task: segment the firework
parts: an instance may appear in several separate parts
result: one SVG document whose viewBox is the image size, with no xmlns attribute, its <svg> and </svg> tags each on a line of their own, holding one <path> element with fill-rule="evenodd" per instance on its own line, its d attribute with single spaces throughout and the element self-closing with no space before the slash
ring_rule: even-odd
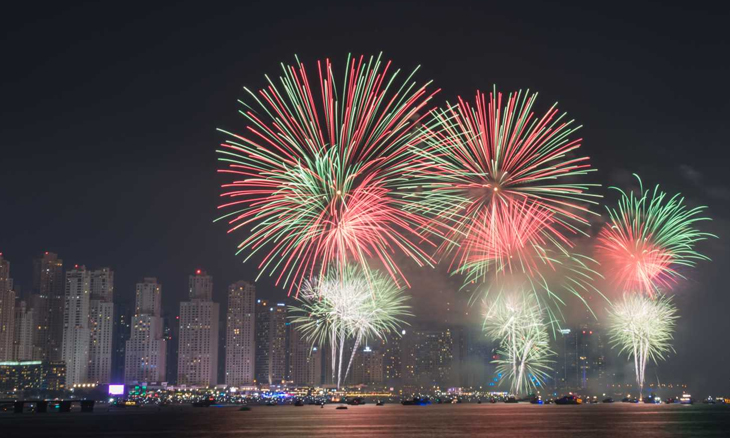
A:
<svg viewBox="0 0 730 438">
<path fill-rule="evenodd" d="M 404 318 L 412 315 L 407 304 L 408 298 L 391 278 L 376 271 L 366 272 L 361 267 L 349 266 L 330 269 L 324 279 L 305 280 L 299 299 L 302 307 L 291 307 L 293 325 L 314 345 L 330 345 L 333 380 L 337 382 L 338 388 L 347 377 L 357 350 L 361 343 L 370 338 L 386 339 L 389 333 L 397 333 L 405 322 Z M 346 368 L 344 368 L 344 353 L 347 342 L 354 339 L 354 345 Z"/>
<path fill-rule="evenodd" d="M 487 100 L 484 94 L 477 92 L 475 108 L 460 98 L 457 105 L 435 112 L 435 122 L 424 128 L 428 147 L 413 156 L 412 186 L 421 190 L 411 195 L 410 210 L 432 215 L 436 217 L 429 229 L 441 229 L 447 238 L 439 249 L 444 254 L 453 253 L 452 268 L 461 273 L 478 274 L 485 279 L 488 271 L 507 273 L 518 271 L 532 275 L 546 266 L 542 253 L 547 246 L 572 247 L 570 237 L 582 233 L 581 228 L 588 225 L 587 216 L 593 195 L 587 192 L 592 185 L 574 182 L 591 171 L 587 157 L 571 157 L 580 148 L 580 139 L 571 139 L 577 128 L 554 106 L 541 117 L 535 117 L 532 108 L 537 95 L 523 92 L 512 93 L 503 101 L 503 95 L 494 91 Z M 485 262 L 477 266 L 468 262 L 475 253 Z"/>
<path fill-rule="evenodd" d="M 515 395 L 543 386 L 551 368 L 551 358 L 554 354 L 549 345 L 548 325 L 545 321 L 545 314 L 531 293 L 513 293 L 507 295 L 503 295 L 485 305 L 486 309 L 483 329 L 489 337 L 500 342 L 500 348 L 498 353 L 503 357 L 494 361 L 497 365 L 497 372 L 501 373 L 503 377 L 511 380 L 510 391 Z"/>
<path fill-rule="evenodd" d="M 417 231 L 428 221 L 416 212 L 403 211 L 397 191 L 410 164 L 406 158 L 410 149 L 422 141 L 423 132 L 414 128 L 430 113 L 423 110 L 434 94 L 412 81 L 414 71 L 398 84 L 399 71 L 390 72 L 390 62 L 383 64 L 380 58 L 360 59 L 348 58 L 342 88 L 338 89 L 330 61 L 317 62 L 318 80 L 313 87 L 303 63 L 284 67 L 278 85 L 270 79 L 267 87 L 255 93 L 246 89 L 254 104 L 240 112 L 249 123 L 246 134 L 238 135 L 223 131 L 230 137 L 218 152 L 226 167 L 218 171 L 231 176 L 233 181 L 223 185 L 223 197 L 231 199 L 218 207 L 230 211 L 217 220 L 228 220 L 230 233 L 244 227 L 251 231 L 238 247 L 249 257 L 258 252 L 265 253 L 258 269 L 276 276 L 276 284 L 289 285 L 289 292 L 304 279 L 323 275 L 331 264 L 364 263 L 369 259 L 378 259 L 395 282 L 406 281 L 393 258 L 394 252 L 399 251 L 422 265 L 431 263 L 431 259 L 416 243 L 430 242 Z"/>
<path fill-rule="evenodd" d="M 623 300 L 612 306 L 609 312 L 609 334 L 612 345 L 619 348 L 620 353 L 626 353 L 630 359 L 634 359 L 636 378 L 637 383 L 640 389 L 640 399 L 643 393 L 645 371 L 647 360 L 651 360 L 656 363 L 660 360 L 664 360 L 666 354 L 673 350 L 671 343 L 677 317 L 675 307 L 670 298 L 661 294 L 656 294 L 653 298 L 645 295 L 625 294 Z"/>
<path fill-rule="evenodd" d="M 710 219 L 701 215 L 706 207 L 687 208 L 680 193 L 670 197 L 657 186 L 652 190 L 644 190 L 641 179 L 635 175 L 639 183 L 639 192 L 626 192 L 613 186 L 621 195 L 617 208 L 608 208 L 609 222 L 598 235 L 597 256 L 601 264 L 606 266 L 608 277 L 624 292 L 636 292 L 652 295 L 661 291 L 669 291 L 683 275 L 678 271 L 679 267 L 694 267 L 697 261 L 710 259 L 693 249 L 698 242 L 714 236 L 697 230 L 695 224 Z"/>
</svg>

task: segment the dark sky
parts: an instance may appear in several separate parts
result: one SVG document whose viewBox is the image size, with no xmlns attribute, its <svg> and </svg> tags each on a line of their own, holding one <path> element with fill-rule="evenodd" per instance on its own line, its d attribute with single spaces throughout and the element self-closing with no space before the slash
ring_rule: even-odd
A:
<svg viewBox="0 0 730 438">
<path fill-rule="evenodd" d="M 223 301 L 225 284 L 254 276 L 253 267 L 233 256 L 236 240 L 226 235 L 224 225 L 213 224 L 219 184 L 214 151 L 222 139 L 215 127 L 242 131 L 244 122 L 236 113 L 243 86 L 262 87 L 264 73 L 278 74 L 278 62 L 291 62 L 295 53 L 311 66 L 317 58 L 330 57 L 341 67 L 348 53 L 384 54 L 406 70 L 422 65 L 418 80 L 433 79 L 442 90 L 437 103 L 489 89 L 496 83 L 503 92 L 526 87 L 541 92 L 538 108 L 545 110 L 554 100 L 583 126 L 584 154 L 591 156 L 595 180 L 606 185 L 627 183 L 631 172 L 639 172 L 648 184 L 660 183 L 669 190 L 681 190 L 692 204 L 707 204 L 715 221 L 706 228 L 722 237 L 699 248 L 715 259 L 690 272 L 677 297 L 682 317 L 676 343 L 678 356 L 659 367 L 666 380 L 686 380 L 709 389 L 730 390 L 730 380 L 724 371 L 730 359 L 730 295 L 723 275 L 730 264 L 727 227 L 730 223 L 730 186 L 727 175 L 730 110 L 729 10 L 710 3 L 686 2 L 682 10 L 663 3 L 645 3 L 585 2 L 579 7 L 534 5 L 524 2 L 295 2 L 180 3 L 165 8 L 157 2 L 67 5 L 63 2 L 4 7 L 1 20 L 2 62 L 0 88 L 0 250 L 12 264 L 12 274 L 25 289 L 30 286 L 31 258 L 46 250 L 59 253 L 67 264 L 82 263 L 90 267 L 111 266 L 116 272 L 116 292 L 121 302 L 132 299 L 134 283 L 144 276 L 157 276 L 163 284 L 164 305 L 171 311 L 186 294 L 187 275 L 200 266 L 215 276 L 217 298 Z M 281 298 L 285 294 L 264 280 L 259 286 L 262 295 Z M 416 300 L 428 302 L 430 291 L 413 288 Z"/>
</svg>

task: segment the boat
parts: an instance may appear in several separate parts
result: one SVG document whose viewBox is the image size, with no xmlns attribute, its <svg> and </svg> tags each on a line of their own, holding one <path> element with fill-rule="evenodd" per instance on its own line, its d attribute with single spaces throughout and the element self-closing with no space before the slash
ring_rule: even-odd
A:
<svg viewBox="0 0 730 438">
<path fill-rule="evenodd" d="M 337 406 L 336 409 L 339 410 L 347 410 L 348 408 L 347 406 L 341 405 L 342 406 Z"/>
<path fill-rule="evenodd" d="M 366 404 L 365 399 L 361 397 L 356 397 L 352 399 L 347 401 L 347 404 L 350 405 L 356 406 L 358 405 L 362 405 Z"/>
<path fill-rule="evenodd" d="M 605 399 L 601 402 L 606 403 L 614 403 L 614 401 L 612 397 L 609 397 Z"/>
<path fill-rule="evenodd" d="M 681 405 L 682 404 L 693 404 L 694 400 L 692 398 L 690 394 L 683 394 L 679 401 Z"/>
<path fill-rule="evenodd" d="M 376 406 L 383 406 L 385 403 L 383 401 L 379 400 L 376 402 Z"/>
<path fill-rule="evenodd" d="M 304 406 L 304 402 L 301 400 L 299 399 L 295 401 L 294 406 L 301 407 L 299 406 Z"/>
<path fill-rule="evenodd" d="M 214 400 L 208 399 L 204 400 L 203 400 L 192 403 L 192 406 L 195 407 L 209 407 L 214 404 Z"/>
<path fill-rule="evenodd" d="M 510 396 L 506 398 L 505 397 L 504 403 L 518 403 L 518 401 L 515 396 Z"/>
<path fill-rule="evenodd" d="M 530 400 L 530 404 L 540 405 L 544 404 L 544 402 L 541 397 L 542 396 L 537 396 L 535 397 L 534 397 Z"/>
<path fill-rule="evenodd" d="M 555 404 L 558 405 L 577 405 L 582 404 L 583 400 L 578 397 L 574 395 L 567 395 L 555 400 Z"/>
<path fill-rule="evenodd" d="M 413 399 L 405 400 L 404 400 L 400 403 L 405 406 L 411 406 L 415 405 L 420 406 L 430 405 L 431 403 L 430 399 L 426 397 L 420 398 L 422 397 L 414 397 Z"/>
</svg>

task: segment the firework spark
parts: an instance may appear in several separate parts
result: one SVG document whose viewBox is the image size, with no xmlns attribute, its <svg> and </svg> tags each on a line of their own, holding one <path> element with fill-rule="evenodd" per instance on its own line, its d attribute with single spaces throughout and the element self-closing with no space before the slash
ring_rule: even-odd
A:
<svg viewBox="0 0 730 438">
<path fill-rule="evenodd" d="M 227 167 L 218 171 L 232 176 L 233 181 L 223 185 L 223 197 L 231 199 L 218 208 L 231 210 L 217 220 L 227 219 L 231 232 L 249 227 L 250 233 L 239 246 L 239 251 L 247 254 L 246 260 L 259 251 L 265 252 L 258 269 L 276 276 L 276 284 L 289 285 L 289 292 L 305 278 L 323 275 L 330 265 L 354 262 L 365 265 L 367 259 L 378 259 L 395 282 L 406 281 L 394 260 L 394 252 L 398 251 L 413 259 L 420 265 L 431 264 L 431 258 L 416 243 L 431 243 L 417 231 L 428 223 L 419 213 L 402 210 L 402 200 L 395 195 L 410 162 L 406 159 L 414 145 L 422 142 L 423 131 L 415 129 L 430 112 L 424 110 L 434 93 L 425 90 L 430 83 L 418 87 L 412 78 L 415 70 L 398 86 L 398 71 L 391 73 L 389 62 L 384 65 L 380 58 L 366 58 L 348 59 L 341 91 L 338 90 L 330 61 L 318 62 L 318 87 L 313 87 L 304 65 L 297 60 L 297 66 L 284 66 L 279 85 L 269 79 L 269 85 L 257 93 L 247 90 L 257 109 L 242 102 L 246 109 L 240 112 L 249 123 L 245 136 L 222 131 L 231 137 L 219 149 L 220 159 Z"/>
<path fill-rule="evenodd" d="M 607 270 L 606 275 L 624 292 L 637 292 L 652 295 L 658 292 L 671 290 L 678 280 L 685 277 L 678 271 L 679 267 L 694 267 L 697 261 L 710 259 L 695 250 L 695 244 L 715 235 L 698 231 L 695 224 L 710 219 L 701 215 L 706 207 L 687 208 L 680 193 L 670 197 L 657 186 L 651 191 L 644 189 L 640 178 L 635 175 L 639 183 L 639 192 L 626 192 L 614 187 L 621 195 L 617 208 L 607 208 L 610 222 L 599 232 L 597 248 L 597 257 Z"/>
<path fill-rule="evenodd" d="M 664 360 L 666 354 L 673 350 L 671 343 L 677 317 L 677 310 L 670 298 L 661 294 L 650 297 L 645 295 L 625 294 L 623 300 L 613 305 L 609 311 L 609 330 L 610 340 L 614 347 L 618 347 L 621 353 L 626 353 L 630 359 L 634 359 L 636 378 L 637 383 L 640 389 L 640 399 L 642 397 L 645 378 L 645 371 L 647 360 L 651 360 L 656 363 L 660 360 Z"/>
</svg>

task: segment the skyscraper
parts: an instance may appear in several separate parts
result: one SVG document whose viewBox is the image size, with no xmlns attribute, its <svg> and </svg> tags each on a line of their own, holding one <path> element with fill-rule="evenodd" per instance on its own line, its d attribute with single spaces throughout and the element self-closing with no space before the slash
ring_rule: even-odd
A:
<svg viewBox="0 0 730 438">
<path fill-rule="evenodd" d="M 211 301 L 213 284 L 212 277 L 207 275 L 204 271 L 197 270 L 195 275 L 189 276 L 189 291 L 190 301 L 180 303 L 180 327 L 178 357 L 178 370 L 177 385 L 208 386 L 217 385 L 219 318 L 219 305 Z"/>
<path fill-rule="evenodd" d="M 256 309 L 256 348 L 255 371 L 257 383 L 262 384 L 281 384 L 286 377 L 287 372 L 286 367 L 286 305 L 282 303 L 270 303 L 265 300 L 257 300 Z"/>
<path fill-rule="evenodd" d="M 91 273 L 82 266 L 66 272 L 65 307 L 64 313 L 61 358 L 66 364 L 66 383 L 68 388 L 72 388 L 76 384 L 87 383 L 88 376 L 90 337 L 89 322 L 91 278 Z"/>
<path fill-rule="evenodd" d="M 432 328 L 425 330 L 416 330 L 410 331 L 405 340 L 403 361 L 406 371 L 405 379 L 408 384 L 417 383 L 421 386 L 452 386 L 458 383 L 458 372 L 457 368 L 459 353 L 458 339 L 451 328 Z"/>
<path fill-rule="evenodd" d="M 31 299 L 31 303 L 36 313 L 39 330 L 36 339 L 43 352 L 43 359 L 54 361 L 61 360 L 64 329 L 65 295 L 65 286 L 63 270 L 63 261 L 54 253 L 46 252 L 39 258 L 33 260 L 33 294 L 40 295 L 39 299 Z"/>
<path fill-rule="evenodd" d="M 16 307 L 15 314 L 13 356 L 13 360 L 18 361 L 30 361 L 34 360 L 33 334 L 34 332 L 34 312 L 29 307 L 25 301 L 19 301 Z"/>
<path fill-rule="evenodd" d="M 351 378 L 351 382 L 355 384 L 375 385 L 379 385 L 383 384 L 384 378 L 384 365 L 383 361 L 384 357 L 383 352 L 378 349 L 374 349 L 366 345 L 357 352 L 354 361 Z"/>
<path fill-rule="evenodd" d="M 560 334 L 556 343 L 557 360 L 554 368 L 555 372 L 555 386 L 558 391 L 565 393 L 580 388 L 579 370 L 578 347 L 576 331 L 568 328 L 558 330 Z"/>
<path fill-rule="evenodd" d="M 228 286 L 228 306 L 226 324 L 225 385 L 232 386 L 250 385 L 254 381 L 255 347 L 254 331 L 255 327 L 255 286 L 242 280 Z"/>
<path fill-rule="evenodd" d="M 383 369 L 385 383 L 391 386 L 400 386 L 403 382 L 403 350 L 402 348 L 403 340 L 402 336 L 405 335 L 405 330 L 402 330 L 401 336 L 390 336 L 387 341 L 383 345 L 384 352 L 383 363 L 384 371 Z"/>
<path fill-rule="evenodd" d="M 113 349 L 112 368 L 112 382 L 125 382 L 126 344 L 130 337 L 131 333 L 132 311 L 126 305 L 115 304 L 115 311 Z"/>
<path fill-rule="evenodd" d="M 124 380 L 127 384 L 145 382 L 161 382 L 166 380 L 166 355 L 167 349 L 163 331 L 163 320 L 161 316 L 161 287 L 154 278 L 144 278 L 143 282 L 136 285 L 135 311 L 133 319 L 130 338 L 126 342 L 125 376 Z"/>
<path fill-rule="evenodd" d="M 289 354 L 288 365 L 288 380 L 299 386 L 317 386 L 322 384 L 321 378 L 322 372 L 322 351 L 318 345 L 313 345 L 303 337 L 294 324 L 288 324 L 289 333 L 288 350 Z"/>
<path fill-rule="evenodd" d="M 15 294 L 11 286 L 10 271 L 10 263 L 2 257 L 2 253 L 0 253 L 0 361 L 11 361 L 13 358 L 13 350 L 15 321 Z"/>
<path fill-rule="evenodd" d="M 89 322 L 90 337 L 89 358 L 89 365 L 87 383 L 97 383 L 106 384 L 111 382 L 112 360 L 113 355 L 114 311 L 113 297 L 114 285 L 114 272 L 109 268 L 103 268 L 90 272 L 90 299 Z"/>
</svg>

